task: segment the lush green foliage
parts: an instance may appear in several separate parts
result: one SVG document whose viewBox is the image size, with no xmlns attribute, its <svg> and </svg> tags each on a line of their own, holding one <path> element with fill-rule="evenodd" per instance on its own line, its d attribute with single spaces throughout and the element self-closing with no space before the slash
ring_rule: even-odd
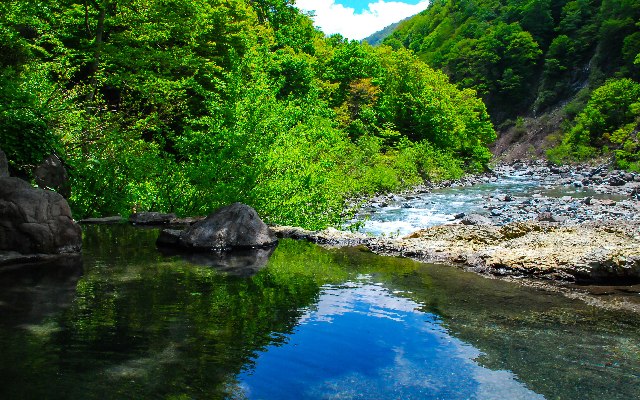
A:
<svg viewBox="0 0 640 400">
<path fill-rule="evenodd" d="M 458 177 L 465 171 L 482 169 L 490 157 L 486 145 L 496 138 L 484 105 L 471 90 L 459 91 L 443 74 L 432 70 L 408 52 L 374 47 L 336 37 L 325 38 L 290 0 L 42 0 L 37 2 L 14 0 L 0 4 L 0 81 L 4 90 L 0 94 L 0 145 L 10 157 L 12 170 L 27 177 L 33 167 L 49 153 L 57 152 L 69 168 L 72 179 L 71 205 L 76 217 L 129 213 L 131 209 L 173 211 L 183 215 L 205 214 L 222 205 L 239 200 L 252 205 L 271 222 L 320 227 L 340 222 L 346 198 L 386 190 L 395 190 L 430 179 Z"/>
<path fill-rule="evenodd" d="M 585 108 L 576 118 L 574 124 L 565 137 L 562 144 L 549 152 L 551 159 L 557 162 L 567 161 L 573 159 L 584 160 L 600 154 L 605 154 L 612 150 L 619 167 L 627 169 L 640 170 L 640 145 L 638 134 L 640 127 L 640 84 L 627 78 L 609 81 L 594 91 Z"/>
<path fill-rule="evenodd" d="M 640 49 L 640 3 L 633 0 L 467 0 L 434 0 L 427 10 L 403 23 L 384 43 L 396 48 L 403 46 L 413 50 L 431 66 L 444 69 L 452 79 L 463 87 L 476 89 L 485 101 L 494 120 L 499 122 L 531 111 L 539 112 L 568 99 L 588 83 L 594 88 L 600 86 L 608 76 L 640 78 L 640 70 L 634 60 Z"/>
<path fill-rule="evenodd" d="M 413 50 L 431 66 L 441 68 L 461 87 L 475 89 L 485 101 L 494 121 L 506 125 L 524 115 L 535 115 L 571 100 L 564 109 L 568 120 L 559 136 L 564 136 L 563 143 L 547 152 L 552 161 L 586 160 L 612 151 L 620 168 L 638 169 L 637 82 L 640 78 L 640 3 L 633 0 L 434 0 L 427 10 L 403 23 L 383 42 L 395 48 L 405 47 Z"/>
</svg>

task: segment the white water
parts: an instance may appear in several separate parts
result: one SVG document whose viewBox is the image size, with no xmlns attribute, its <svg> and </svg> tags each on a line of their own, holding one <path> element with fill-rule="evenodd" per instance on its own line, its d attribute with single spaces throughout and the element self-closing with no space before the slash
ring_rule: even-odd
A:
<svg viewBox="0 0 640 400">
<path fill-rule="evenodd" d="M 457 214 L 478 214 L 485 215 L 489 213 L 487 200 L 490 196 L 494 197 L 508 195 L 515 197 L 529 197 L 536 194 L 552 197 L 570 196 L 575 197 L 598 196 L 588 189 L 565 186 L 558 186 L 555 182 L 524 174 L 527 171 L 517 171 L 507 176 L 501 176 L 473 186 L 461 186 L 435 190 L 431 192 L 418 195 L 411 199 L 400 199 L 382 207 L 372 207 L 364 209 L 351 221 L 347 225 L 353 224 L 360 221 L 359 231 L 376 236 L 390 236 L 405 235 L 420 229 L 454 222 Z"/>
</svg>

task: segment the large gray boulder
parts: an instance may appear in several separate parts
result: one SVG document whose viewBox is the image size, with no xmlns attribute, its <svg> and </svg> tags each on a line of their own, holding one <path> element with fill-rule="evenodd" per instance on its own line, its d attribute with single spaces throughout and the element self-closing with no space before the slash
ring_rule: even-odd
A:
<svg viewBox="0 0 640 400">
<path fill-rule="evenodd" d="M 8 165 L 8 161 L 6 156 L 4 152 L 0 149 L 0 178 L 9 176 Z"/>
<path fill-rule="evenodd" d="M 34 179 L 36 183 L 40 188 L 53 190 L 59 193 L 65 198 L 69 198 L 71 193 L 68 173 L 64 167 L 61 160 L 56 155 L 52 154 L 43 161 L 34 171 Z"/>
<path fill-rule="evenodd" d="M 0 179 L 0 251 L 17 252 L 23 254 L 60 254 L 75 253 L 81 251 L 82 239 L 81 230 L 78 224 L 73 221 L 68 203 L 60 194 L 51 191 L 34 188 L 28 183 L 18 178 L 5 177 Z"/>
<path fill-rule="evenodd" d="M 255 210 L 249 206 L 239 203 L 235 203 L 218 210 L 203 220 L 195 223 L 186 229 L 180 234 L 178 243 L 179 247 L 191 249 L 216 251 L 251 248 L 267 248 L 277 244 L 277 239 L 274 233 L 260 218 Z"/>
</svg>

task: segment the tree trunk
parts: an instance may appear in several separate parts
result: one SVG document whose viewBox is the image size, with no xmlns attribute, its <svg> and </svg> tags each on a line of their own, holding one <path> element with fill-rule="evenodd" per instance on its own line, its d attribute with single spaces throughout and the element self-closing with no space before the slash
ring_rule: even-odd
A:
<svg viewBox="0 0 640 400">
<path fill-rule="evenodd" d="M 87 99 L 90 102 L 94 100 L 97 93 L 98 79 L 97 75 L 100 67 L 100 61 L 103 43 L 106 13 L 110 2 L 110 0 L 103 0 L 100 4 L 100 6 L 95 37 L 95 44 L 94 59 L 90 69 L 91 78 L 90 83 L 90 90 Z"/>
</svg>

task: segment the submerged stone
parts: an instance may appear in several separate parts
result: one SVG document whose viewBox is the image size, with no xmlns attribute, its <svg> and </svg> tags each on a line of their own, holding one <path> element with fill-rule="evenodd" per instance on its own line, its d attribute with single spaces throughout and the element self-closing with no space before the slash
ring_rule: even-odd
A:
<svg viewBox="0 0 640 400">
<path fill-rule="evenodd" d="M 464 216 L 460 222 L 464 225 L 490 225 L 491 221 L 486 217 L 478 214 L 469 214 L 471 215 Z"/>
<path fill-rule="evenodd" d="M 176 216 L 178 215 L 171 213 L 168 214 L 156 212 L 138 212 L 132 214 L 129 219 L 130 222 L 135 225 L 160 225 L 167 224 L 171 222 L 178 217 Z"/>
</svg>

